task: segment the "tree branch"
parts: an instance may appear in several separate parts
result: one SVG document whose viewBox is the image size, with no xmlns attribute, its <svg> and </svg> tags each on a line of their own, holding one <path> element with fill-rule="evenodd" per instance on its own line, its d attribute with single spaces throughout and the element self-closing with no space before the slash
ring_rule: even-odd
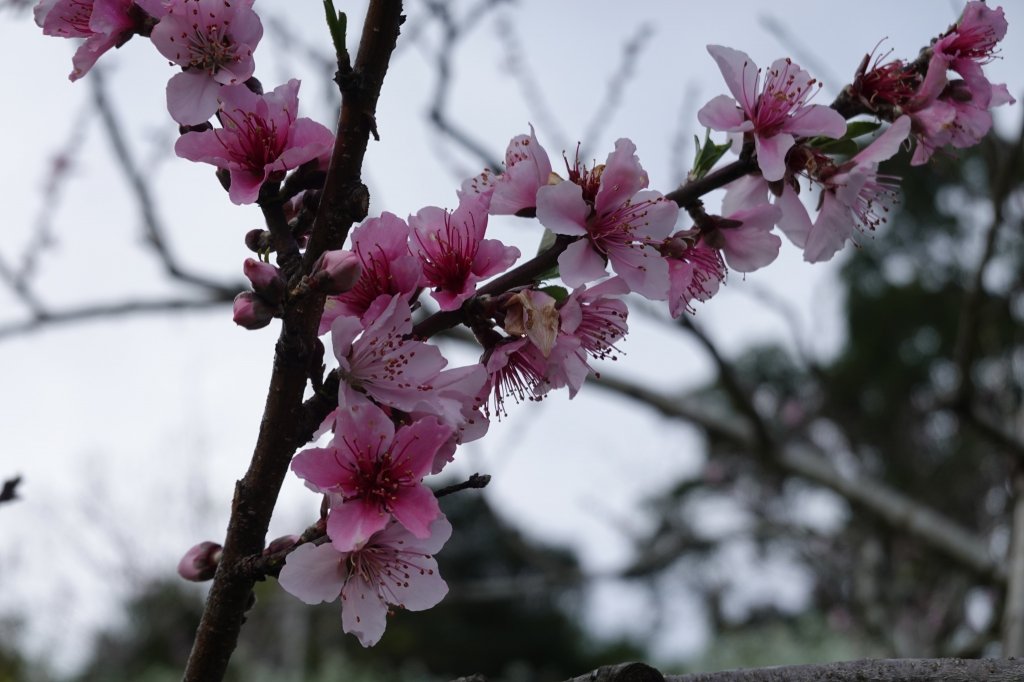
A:
<svg viewBox="0 0 1024 682">
<path fill-rule="evenodd" d="M 248 471 L 236 486 L 224 549 L 202 617 L 184 675 L 185 682 L 219 682 L 223 678 L 238 638 L 254 582 L 252 576 L 244 570 L 247 561 L 262 552 L 268 526 L 293 452 L 303 444 L 294 427 L 303 416 L 302 400 L 323 306 L 323 296 L 303 296 L 287 307 L 276 349 L 272 377 L 258 439 Z M 303 262 L 296 277 L 309 272 L 313 263 L 324 251 L 341 247 L 352 224 L 365 217 L 369 198 L 361 179 L 361 168 L 370 134 L 376 135 L 376 105 L 403 19 L 401 0 L 372 0 L 368 7 L 354 69 L 342 90 L 342 101 L 336 141 L 318 210 Z"/>
</svg>

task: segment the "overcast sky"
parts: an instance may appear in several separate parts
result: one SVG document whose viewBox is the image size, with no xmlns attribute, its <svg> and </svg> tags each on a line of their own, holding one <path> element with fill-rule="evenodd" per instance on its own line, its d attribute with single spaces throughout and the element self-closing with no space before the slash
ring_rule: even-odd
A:
<svg viewBox="0 0 1024 682">
<path fill-rule="evenodd" d="M 245 471 L 262 409 L 277 327 L 249 333 L 233 325 L 229 309 L 78 324 L 1 341 L 0 477 L 23 474 L 22 501 L 0 509 L 0 612 L 29 615 L 30 641 L 39 648 L 60 644 L 65 665 L 79 655 L 89 629 L 113 616 L 113 606 L 138 577 L 171 570 L 184 550 L 199 540 L 222 539 L 234 480 Z M 449 111 L 453 119 L 500 158 L 509 138 L 533 124 L 552 157 L 575 147 L 599 110 L 609 119 L 597 139 L 583 140 L 592 157 L 602 160 L 618 137 L 632 137 L 654 188 L 669 192 L 677 183 L 674 139 L 682 132 L 688 161 L 697 107 L 726 89 L 704 45 L 718 43 L 747 51 L 760 66 L 789 55 L 827 84 L 818 102 L 826 104 L 881 39 L 894 56 L 910 57 L 955 18 L 959 4 L 937 0 L 859 2 L 711 3 L 523 0 L 492 15 L 459 47 Z M 139 215 L 96 118 L 87 116 L 90 81 L 68 82 L 72 43 L 42 36 L 28 14 L 0 13 L 5 161 L 0 164 L 0 186 L 5 187 L 0 259 L 16 264 L 46 207 L 52 207 L 52 245 L 40 256 L 36 284 L 52 307 L 185 291 L 167 280 L 142 243 Z M 571 404 L 564 395 L 518 407 L 482 441 L 463 448 L 450 472 L 454 477 L 480 470 L 495 476 L 487 494 L 503 513 L 536 537 L 572 544 L 592 571 L 610 570 L 629 559 L 629 534 L 648 523 L 636 503 L 679 475 L 700 471 L 702 446 L 693 431 L 586 388 Z M 164 108 L 164 85 L 173 72 L 147 41 L 137 39 L 100 60 L 136 158 L 148 169 L 176 256 L 195 270 L 225 279 L 240 277 L 244 232 L 260 225 L 258 208 L 232 206 L 207 167 L 169 155 L 176 131 Z M 382 141 L 371 144 L 366 167 L 373 215 L 386 210 L 405 216 L 428 204 L 453 207 L 459 176 L 479 171 L 480 161 L 448 146 L 425 119 L 435 75 L 430 61 L 440 35 L 428 28 L 413 43 L 403 42 L 389 72 L 377 114 Z M 787 243 L 777 263 L 745 278 L 733 275 L 722 293 L 696 315 L 727 353 L 764 339 L 790 340 L 790 328 L 753 294 L 764 290 L 786 299 L 798 313 L 801 335 L 814 354 L 827 355 L 842 341 L 834 263 L 811 267 Z M 292 76 L 303 78 L 299 112 L 331 125 L 328 77 L 269 26 L 274 17 L 311 45 L 327 46 L 320 2 L 257 2 L 268 30 L 256 54 L 257 74 L 268 90 Z M 696 345 L 633 317 L 624 355 L 613 368 L 671 392 L 708 381 L 712 372 Z M 1011 29 L 1000 60 L 988 67 L 993 82 L 1006 82 L 1018 100 L 1024 90 L 1021 24 L 1024 2 L 1005 2 Z M 295 532 L 314 519 L 320 501 L 289 477 L 270 536 Z M 645 24 L 651 29 L 619 107 L 607 110 L 603 94 L 625 44 Z M 57 198 L 43 193 L 55 154 L 74 134 L 82 140 L 70 180 Z M 529 106 L 509 69 L 508 41 L 499 37 L 511 24 L 521 49 L 515 56 L 535 77 L 545 106 Z M 626 607 L 645 615 L 643 599 L 628 600 L 618 588 L 598 592 L 595 621 L 609 628 Z M 533 254 L 540 234 L 535 222 L 494 220 L 492 235 Z M 783 565 L 768 568 L 748 589 L 791 587 L 781 598 L 799 604 L 802 584 Z M 685 621 L 661 634 L 660 651 L 691 651 L 705 635 Z M 0 325 L 25 315 L 19 301 L 0 288 Z M 353 49 L 364 4 L 338 3 L 349 11 Z M 1003 131 L 1019 125 L 1020 104 L 998 116 Z M 424 8 L 410 0 L 407 33 L 418 24 Z M 472 356 L 454 354 L 453 365 L 473 362 Z"/>
</svg>

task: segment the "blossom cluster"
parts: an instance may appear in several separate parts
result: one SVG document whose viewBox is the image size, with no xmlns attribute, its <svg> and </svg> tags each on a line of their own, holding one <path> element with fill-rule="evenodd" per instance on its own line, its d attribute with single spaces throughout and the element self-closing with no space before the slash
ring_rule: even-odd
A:
<svg viewBox="0 0 1024 682">
<path fill-rule="evenodd" d="M 915 139 L 914 163 L 923 163 L 940 147 L 973 145 L 993 125 L 989 108 L 1013 101 L 1004 85 L 990 84 L 983 71 L 1007 29 L 1002 10 L 971 1 L 960 19 L 911 64 L 899 60 L 860 70 L 845 97 L 887 128 L 864 146 L 853 142 L 868 129 L 854 127 L 837 107 L 810 103 L 821 85 L 791 59 L 779 59 L 763 72 L 745 52 L 722 46 L 707 47 L 730 92 L 713 98 L 697 114 L 703 126 L 729 134 L 745 174 L 727 185 L 720 214 L 708 214 L 700 198 L 653 190 L 632 141 L 619 138 L 603 163 L 587 165 L 576 153 L 557 168 L 533 129 L 510 140 L 503 169 L 487 169 L 461 184 L 454 210 L 430 205 L 404 218 L 386 211 L 353 229 L 347 249 L 324 252 L 307 273 L 287 274 L 264 259 L 272 247 L 261 230 L 247 235 L 246 244 L 259 255 L 242 266 L 253 288 L 235 299 L 234 321 L 249 329 L 266 326 L 296 298 L 316 293 L 325 300 L 318 333 L 329 338 L 338 393 L 320 434 L 325 443 L 304 448 L 292 459 L 291 470 L 325 500 L 322 533 L 316 540 L 289 539 L 279 584 L 309 604 L 341 598 L 343 628 L 367 647 L 379 641 L 392 608 L 427 609 L 448 592 L 433 557 L 453 533 L 425 479 L 442 472 L 462 445 L 485 436 L 492 418 L 505 418 L 512 403 L 541 399 L 560 388 L 575 396 L 599 360 L 615 357 L 626 334 L 630 295 L 662 303 L 674 318 L 715 296 L 730 270 L 750 273 L 775 261 L 783 244 L 776 227 L 812 262 L 830 260 L 858 230 L 872 230 L 886 220 L 899 179 L 879 172 L 879 165 Z M 137 34 L 148 36 L 162 54 L 183 69 L 167 83 L 168 111 L 184 129 L 174 148 L 180 157 L 217 166 L 233 203 L 278 202 L 300 249 L 305 246 L 304 220 L 320 198 L 315 185 L 285 196 L 277 191 L 305 173 L 314 179 L 326 166 L 335 138 L 323 125 L 297 116 L 299 82 L 294 79 L 264 95 L 253 81 L 253 52 L 263 32 L 251 0 L 42 0 L 35 17 L 47 34 L 86 39 L 74 58 L 73 80 L 83 75 L 103 52 Z M 539 257 L 514 269 L 521 251 L 487 235 L 492 215 L 536 219 L 551 237 Z M 476 363 L 452 368 L 437 345 L 429 343 L 430 320 L 446 315 L 467 326 L 482 350 Z M 187 555 L 178 570 L 190 578 L 209 578 L 221 555 L 219 546 L 204 542 Z M 699 152 L 691 180 L 705 178 L 726 148 L 709 142 Z M 819 202 L 812 213 L 800 195 L 808 186 Z M 833 150 L 836 141 L 854 143 L 854 152 L 839 156 Z M 431 318 L 415 317 L 432 306 L 439 311 Z"/>
</svg>

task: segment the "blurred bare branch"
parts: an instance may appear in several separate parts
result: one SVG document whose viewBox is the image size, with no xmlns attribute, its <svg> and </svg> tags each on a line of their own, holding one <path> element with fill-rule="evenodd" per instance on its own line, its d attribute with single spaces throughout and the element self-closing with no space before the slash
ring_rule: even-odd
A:
<svg viewBox="0 0 1024 682">
<path fill-rule="evenodd" d="M 17 488 L 22 480 L 21 476 L 16 476 L 12 478 L 5 480 L 0 488 L 0 503 L 9 502 L 18 499 Z"/>
</svg>

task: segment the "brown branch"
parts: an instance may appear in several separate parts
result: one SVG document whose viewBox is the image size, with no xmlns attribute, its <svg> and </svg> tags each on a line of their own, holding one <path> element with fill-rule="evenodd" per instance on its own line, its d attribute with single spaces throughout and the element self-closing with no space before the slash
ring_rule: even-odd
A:
<svg viewBox="0 0 1024 682">
<path fill-rule="evenodd" d="M 141 216 L 147 242 L 157 255 L 168 275 L 174 279 L 201 287 L 217 294 L 232 297 L 245 287 L 242 283 L 221 282 L 188 271 L 179 264 L 171 252 L 165 236 L 166 230 L 159 216 L 148 180 L 134 160 L 123 132 L 124 128 L 108 98 L 105 86 L 103 69 L 93 68 L 89 80 L 92 87 L 93 100 L 117 161 L 136 200 Z"/>
<path fill-rule="evenodd" d="M 1021 679 L 1024 674 L 1024 661 L 1017 659 L 871 659 L 820 664 L 779 666 L 766 668 L 665 676 L 666 682 L 929 682 L 1013 682 Z"/>
<path fill-rule="evenodd" d="M 1008 576 L 1005 600 L 1002 616 L 1002 636 L 1003 652 L 1008 656 L 1021 656 L 1024 651 L 1024 473 L 1018 471 L 1013 479 L 1014 500 L 1011 521 L 1010 553 L 1008 563 Z"/>
<path fill-rule="evenodd" d="M 233 295 L 215 295 L 214 297 L 190 299 L 184 298 L 129 301 L 105 304 L 99 304 L 58 311 L 42 309 L 34 311 L 33 316 L 25 320 L 0 325 L 0 341 L 20 335 L 37 331 L 45 327 L 62 325 L 106 318 L 111 318 L 142 313 L 180 312 L 224 306 L 232 303 Z"/>
<path fill-rule="evenodd" d="M 20 484 L 22 480 L 21 476 L 17 476 L 4 481 L 2 487 L 0 487 L 0 503 L 10 502 L 19 499 L 17 493 L 17 488 Z"/>
<path fill-rule="evenodd" d="M 777 445 L 770 450 L 770 462 L 787 473 L 800 476 L 835 491 L 853 504 L 875 515 L 893 528 L 915 537 L 970 570 L 996 583 L 1006 582 L 1006 568 L 992 557 L 986 542 L 951 519 L 877 480 L 866 476 L 841 473 L 826 459 L 807 448 L 794 445 Z M 623 379 L 615 379 L 605 374 L 599 378 L 591 377 L 588 381 L 653 408 L 665 416 L 690 423 L 729 440 L 741 448 L 751 449 L 756 447 L 756 437 L 750 425 L 737 425 L 709 412 L 704 406 L 662 395 Z"/>
<path fill-rule="evenodd" d="M 237 482 L 223 554 L 212 585 L 184 675 L 185 682 L 218 682 L 222 680 L 237 641 L 254 582 L 244 568 L 248 560 L 262 552 L 269 523 L 293 453 L 303 442 L 294 425 L 303 417 L 303 396 L 323 305 L 323 296 L 305 296 L 287 307 L 276 351 L 268 396 L 252 460 L 244 477 Z M 401 0 L 373 0 L 369 3 L 354 69 L 342 90 L 342 101 L 337 134 L 322 197 L 302 266 L 296 276 L 301 276 L 324 251 L 341 247 L 352 224 L 366 216 L 368 194 L 361 180 L 362 164 L 370 134 L 376 134 L 376 105 L 403 19 Z"/>
</svg>

